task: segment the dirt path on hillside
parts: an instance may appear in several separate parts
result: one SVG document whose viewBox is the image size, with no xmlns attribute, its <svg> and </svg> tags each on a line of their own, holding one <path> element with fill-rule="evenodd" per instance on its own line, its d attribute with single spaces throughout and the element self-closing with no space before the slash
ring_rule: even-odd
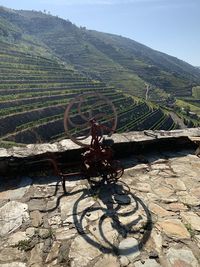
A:
<svg viewBox="0 0 200 267">
<path fill-rule="evenodd" d="M 173 112 L 170 112 L 170 114 L 175 123 L 177 123 L 181 128 L 182 129 L 186 129 L 187 127 L 184 123 L 181 118 L 177 117 L 179 116 Z"/>
<path fill-rule="evenodd" d="M 145 98 L 147 102 L 149 96 L 148 95 L 150 88 L 150 87 L 147 83 L 146 86 L 146 93 Z"/>
</svg>

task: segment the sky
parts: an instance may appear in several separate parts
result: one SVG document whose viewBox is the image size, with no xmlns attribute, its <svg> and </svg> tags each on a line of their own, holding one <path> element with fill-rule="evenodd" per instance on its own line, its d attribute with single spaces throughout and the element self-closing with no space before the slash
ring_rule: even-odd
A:
<svg viewBox="0 0 200 267">
<path fill-rule="evenodd" d="M 24 0 L 0 0 L 0 5 L 10 8 L 17 9 L 48 11 L 53 15 L 56 15 L 62 18 L 67 19 L 78 26 L 85 26 L 86 28 L 116 34 L 127 37 L 160 51 L 179 58 L 195 66 L 200 66 L 200 0 L 36 0 L 32 1 Z"/>
</svg>

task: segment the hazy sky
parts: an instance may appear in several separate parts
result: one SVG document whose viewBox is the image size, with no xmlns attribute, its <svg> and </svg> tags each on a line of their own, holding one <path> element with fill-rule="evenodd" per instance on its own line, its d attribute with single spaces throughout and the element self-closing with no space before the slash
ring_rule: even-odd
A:
<svg viewBox="0 0 200 267">
<path fill-rule="evenodd" d="M 113 33 L 128 37 L 152 48 L 177 57 L 199 67 L 200 65 L 200 0 L 35 0 L 31 1 L 25 0 L 0 0 L 0 5 L 16 9 L 45 10 L 50 11 L 50 13 L 69 20 L 79 26 L 85 26 L 89 29 L 93 29 L 105 32 Z"/>
</svg>

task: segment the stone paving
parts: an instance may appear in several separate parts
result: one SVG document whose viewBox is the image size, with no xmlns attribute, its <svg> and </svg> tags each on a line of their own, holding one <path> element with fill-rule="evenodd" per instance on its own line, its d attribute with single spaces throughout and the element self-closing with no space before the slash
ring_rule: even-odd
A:
<svg viewBox="0 0 200 267">
<path fill-rule="evenodd" d="M 0 267 L 38 267 L 42 266 L 100 267 L 106 266 L 111 267 L 196 267 L 200 266 L 200 159 L 194 155 L 194 151 L 183 151 L 175 153 L 168 152 L 140 155 L 122 161 L 126 168 L 125 173 L 118 183 L 114 185 L 107 184 L 91 189 L 87 181 L 78 179 L 66 183 L 69 195 L 64 195 L 61 184 L 55 177 L 21 177 L 1 183 L 0 188 Z"/>
</svg>

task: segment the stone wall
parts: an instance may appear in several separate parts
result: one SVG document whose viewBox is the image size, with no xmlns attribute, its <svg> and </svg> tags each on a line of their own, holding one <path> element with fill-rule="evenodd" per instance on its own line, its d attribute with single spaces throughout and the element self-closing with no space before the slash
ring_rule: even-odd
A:
<svg viewBox="0 0 200 267">
<path fill-rule="evenodd" d="M 147 151 L 163 150 L 167 150 L 191 148 L 197 148 L 199 145 L 193 142 L 193 138 L 200 137 L 200 128 L 192 128 L 190 129 L 177 130 L 169 131 L 149 131 L 132 132 L 121 134 L 114 134 L 111 139 L 114 141 L 113 148 L 116 158 L 121 158 L 128 155 L 133 154 L 141 154 Z M 40 160 L 48 157 L 47 153 L 53 154 L 66 162 L 71 162 L 80 161 L 81 153 L 84 149 L 75 144 L 69 139 L 66 139 L 52 144 L 48 143 L 44 144 L 31 144 L 21 147 L 13 147 L 8 149 L 0 148 L 0 174 L 7 174 L 19 171 L 20 165 L 25 169 L 26 162 L 38 162 L 36 167 L 40 168 L 39 163 Z M 45 168 L 45 166 L 42 162 L 42 167 Z"/>
</svg>

